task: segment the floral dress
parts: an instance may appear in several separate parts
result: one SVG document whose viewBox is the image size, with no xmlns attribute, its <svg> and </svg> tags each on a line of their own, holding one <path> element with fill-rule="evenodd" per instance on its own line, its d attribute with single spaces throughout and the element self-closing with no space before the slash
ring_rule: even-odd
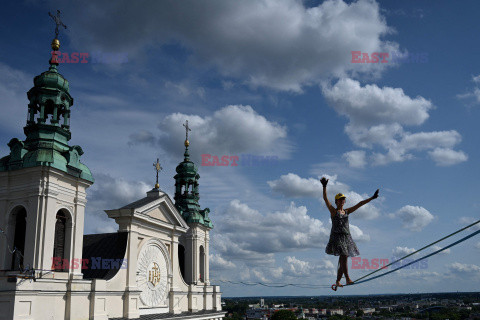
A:
<svg viewBox="0 0 480 320">
<path fill-rule="evenodd" d="M 349 228 L 348 215 L 345 210 L 345 214 L 342 214 L 337 210 L 332 220 L 332 227 L 329 241 L 326 247 L 325 252 L 328 254 L 337 256 L 342 255 L 351 256 L 357 256 L 360 254 L 358 249 L 350 234 Z"/>
</svg>

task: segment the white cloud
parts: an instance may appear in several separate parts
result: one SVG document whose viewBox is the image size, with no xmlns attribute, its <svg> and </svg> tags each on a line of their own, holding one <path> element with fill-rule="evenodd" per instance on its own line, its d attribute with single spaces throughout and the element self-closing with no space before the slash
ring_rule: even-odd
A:
<svg viewBox="0 0 480 320">
<path fill-rule="evenodd" d="M 472 98 L 474 100 L 473 104 L 479 104 L 480 102 L 480 89 L 478 86 L 480 83 L 480 75 L 476 76 L 472 76 L 472 82 L 474 82 L 476 86 L 469 92 L 462 94 L 457 94 L 457 98 L 462 99 L 468 99 Z"/>
<path fill-rule="evenodd" d="M 70 23 L 72 30 L 76 30 L 75 37 L 71 39 L 74 46 L 85 48 L 92 47 L 106 51 L 127 51 L 131 57 L 142 56 L 138 52 L 157 44 L 176 43 L 187 49 L 194 62 L 216 67 L 222 75 L 237 79 L 252 86 L 264 86 L 276 89 L 300 92 L 303 86 L 313 85 L 330 76 L 362 73 L 375 74 L 391 65 L 387 63 L 369 64 L 352 64 L 352 51 L 359 50 L 366 53 L 399 51 L 396 42 L 382 40 L 384 36 L 392 32 L 380 12 L 379 5 L 374 1 L 362 0 L 347 4 L 339 0 L 326 1 L 315 7 L 307 8 L 302 1 L 289 0 L 279 1 L 270 0 L 250 1 L 210 1 L 206 3 L 195 1 L 153 2 L 146 6 L 138 6 L 126 0 L 112 3 L 87 4 L 78 1 L 65 8 L 64 13 L 69 17 L 87 16 L 91 19 L 88 25 L 80 19 L 74 19 Z M 110 18 L 109 12 L 128 12 L 128 15 L 120 14 Z"/>
<path fill-rule="evenodd" d="M 22 135 L 17 138 L 24 140 L 22 128 L 26 125 L 28 106 L 29 101 L 28 101 L 26 92 L 33 86 L 32 82 L 33 76 L 27 74 L 22 71 L 13 68 L 2 63 L 0 63 L 0 74 L 2 74 L 2 80 L 0 83 L 0 105 L 0 110 L 2 110 L 2 115 L 0 118 L 0 125 L 3 130 L 9 130 Z M 5 154 L 4 146 L 0 146 L 3 150 L 1 154 Z M 45 65 L 45 72 L 48 66 L 49 65 Z M 5 148 L 9 148 L 6 145 Z"/>
<path fill-rule="evenodd" d="M 422 124 L 429 116 L 427 111 L 433 108 L 432 103 L 422 97 L 418 97 L 413 99 L 408 96 L 399 88 L 384 87 L 380 88 L 376 85 L 368 85 L 361 87 L 360 82 L 347 78 L 339 80 L 333 87 L 323 86 L 323 92 L 326 98 L 330 101 L 337 112 L 348 117 L 352 126 L 356 126 L 369 127 L 381 124 L 392 124 L 397 123 L 407 125 L 417 125 Z"/>
<path fill-rule="evenodd" d="M 313 262 L 305 261 L 298 259 L 294 256 L 287 256 L 284 260 L 283 273 L 285 276 L 302 277 L 307 277 L 313 274 L 332 274 L 332 271 L 336 271 L 336 268 L 331 261 L 326 259 L 319 261 Z"/>
<path fill-rule="evenodd" d="M 465 275 L 468 274 L 473 275 L 471 274 L 477 275 L 480 270 L 480 267 L 476 265 L 472 264 L 462 264 L 458 262 L 455 262 L 450 265 L 449 266 L 449 270 L 454 273 L 459 274 Z"/>
<path fill-rule="evenodd" d="M 225 259 L 219 254 L 210 254 L 210 258 L 209 262 L 210 264 L 210 268 L 213 270 L 235 269 L 237 267 L 232 262 Z"/>
<path fill-rule="evenodd" d="M 180 113 L 175 113 L 165 116 L 158 127 L 161 132 L 155 143 L 172 155 L 178 156 L 184 152 L 185 129 L 183 125 L 187 119 L 188 124 L 194 134 L 190 133 L 190 154 L 194 162 L 201 163 L 201 154 L 209 154 L 220 157 L 224 155 L 233 156 L 239 156 L 243 153 L 253 153 L 265 155 L 274 155 L 280 158 L 288 157 L 291 147 L 286 140 L 287 134 L 286 127 L 270 121 L 255 111 L 251 106 L 235 105 L 230 105 L 214 112 L 212 116 L 189 115 Z M 151 133 L 142 131 L 130 136 L 130 144 L 141 143 L 151 143 Z"/>
<path fill-rule="evenodd" d="M 229 206 L 223 212 L 216 214 L 214 239 L 213 244 L 215 250 L 225 258 L 230 260 L 234 259 L 241 260 L 249 266 L 270 265 L 274 263 L 274 253 L 311 249 L 317 249 L 323 252 L 329 237 L 329 231 L 320 220 L 311 217 L 307 214 L 307 210 L 304 206 L 296 207 L 293 202 L 284 211 L 268 213 L 261 213 L 236 200 L 232 200 Z"/>
<path fill-rule="evenodd" d="M 418 232 L 420 231 L 434 220 L 435 217 L 426 209 L 422 207 L 416 206 L 406 205 L 397 211 L 395 215 L 402 220 L 403 224 L 403 228 L 409 229 L 409 230 Z"/>
<path fill-rule="evenodd" d="M 286 267 L 284 268 L 284 272 L 291 275 L 296 276 L 307 276 L 311 274 L 313 270 L 313 267 L 309 262 L 296 259 L 297 258 L 293 257 L 287 256 L 285 260 Z"/>
<path fill-rule="evenodd" d="M 442 249 L 442 247 L 435 245 L 431 247 L 432 249 L 432 251 L 436 251 Z M 451 250 L 449 249 L 445 249 L 447 250 L 444 250 L 438 253 L 441 254 L 450 254 L 451 252 Z"/>
<path fill-rule="evenodd" d="M 113 233 L 117 231 L 119 229 L 112 226 L 108 225 L 106 226 L 100 226 L 95 229 L 95 233 Z"/>
<path fill-rule="evenodd" d="M 347 161 L 348 162 L 350 167 L 357 168 L 361 168 L 365 167 L 367 163 L 366 160 L 366 152 L 362 150 L 355 150 L 343 154 L 343 156 Z"/>
<path fill-rule="evenodd" d="M 392 250 L 393 255 L 399 258 L 407 255 L 416 251 L 416 249 L 414 248 L 403 247 L 397 246 L 396 248 Z"/>
<path fill-rule="evenodd" d="M 282 175 L 279 179 L 267 182 L 272 190 L 287 197 L 295 197 L 293 198 L 306 197 L 317 198 L 323 203 L 323 188 L 320 182 L 319 178 L 302 178 L 296 174 L 292 173 L 288 173 L 287 175 Z M 338 193 L 343 193 L 347 197 L 346 208 L 352 206 L 370 196 L 367 195 L 361 195 L 356 192 L 350 190 L 350 186 L 338 181 L 336 175 L 332 176 L 324 174 L 323 176 L 329 180 L 327 187 L 328 197 L 332 205 L 334 205 L 334 195 Z M 380 215 L 379 210 L 371 203 L 365 205 L 353 213 L 357 217 L 367 219 L 375 219 Z"/>
<path fill-rule="evenodd" d="M 88 196 L 89 206 L 92 206 L 96 208 L 103 208 L 103 210 L 119 208 L 132 202 L 146 197 L 146 192 L 152 188 L 142 181 L 130 181 L 120 178 L 113 177 L 107 174 L 99 174 L 101 173 L 95 175 L 95 182 L 92 187 L 88 189 Z"/>
<path fill-rule="evenodd" d="M 475 248 L 480 250 L 480 242 L 477 242 L 474 246 Z"/>
<path fill-rule="evenodd" d="M 461 135 L 455 130 L 446 131 L 424 132 L 412 133 L 404 131 L 403 126 L 421 125 L 428 119 L 430 110 L 434 108 L 431 102 L 422 97 L 411 98 L 404 93 L 402 89 L 398 88 L 385 87 L 381 88 L 375 85 L 366 85 L 362 87 L 358 81 L 350 79 L 341 79 L 333 86 L 323 85 L 323 93 L 331 105 L 338 113 L 347 117 L 349 121 L 345 127 L 345 131 L 354 144 L 358 147 L 372 149 L 376 146 L 386 149 L 386 153 L 374 152 L 369 157 L 372 165 L 385 165 L 392 162 L 399 162 L 414 159 L 413 151 L 423 151 L 428 150 L 431 157 L 439 165 L 453 165 L 468 159 L 467 155 L 461 151 L 455 151 L 451 149 L 461 141 Z M 344 156 L 352 167 L 362 167 L 366 165 L 366 152 L 361 150 L 346 152 Z"/>
<path fill-rule="evenodd" d="M 147 196 L 145 192 L 152 188 L 140 181 L 132 181 L 121 178 L 113 177 L 107 174 L 95 174 L 95 183 L 87 191 L 87 198 L 88 202 L 86 207 L 85 218 L 85 234 L 92 233 L 106 233 L 118 231 L 118 226 L 113 219 L 108 218 L 108 216 L 103 210 L 116 209 Z"/>
<path fill-rule="evenodd" d="M 361 242 L 366 241 L 370 241 L 370 237 L 369 235 L 364 233 L 360 228 L 352 224 L 350 224 L 349 227 L 351 235 L 353 239 L 353 240 Z"/>
<path fill-rule="evenodd" d="M 463 225 L 469 225 L 479 220 L 478 218 L 470 217 L 462 217 L 459 219 L 459 223 Z M 477 231 L 480 230 L 480 223 L 478 223 L 469 228 L 469 230 L 473 231 Z"/>
<path fill-rule="evenodd" d="M 442 148 L 435 148 L 434 150 L 429 152 L 430 155 L 437 165 L 442 166 L 446 166 L 453 165 L 458 163 L 463 162 L 468 160 L 468 156 L 462 151 L 455 151 L 450 149 Z"/>
<path fill-rule="evenodd" d="M 322 185 L 319 180 L 315 178 L 307 178 L 309 179 L 302 178 L 296 174 L 292 173 L 288 173 L 287 175 L 282 175 L 279 179 L 272 181 L 267 181 L 268 184 L 273 191 L 280 193 L 288 197 L 295 198 L 304 197 L 308 197 L 317 198 L 321 196 L 322 189 Z"/>
</svg>

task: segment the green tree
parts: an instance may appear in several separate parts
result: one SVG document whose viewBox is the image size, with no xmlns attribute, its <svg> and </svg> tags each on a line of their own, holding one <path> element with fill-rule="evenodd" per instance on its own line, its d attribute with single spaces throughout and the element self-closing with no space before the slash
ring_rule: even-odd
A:
<svg viewBox="0 0 480 320">
<path fill-rule="evenodd" d="M 357 309 L 356 316 L 357 317 L 362 317 L 364 315 L 364 311 L 359 309 L 358 311 Z"/>
<path fill-rule="evenodd" d="M 272 317 L 271 320 L 297 320 L 297 318 L 292 310 L 279 310 L 275 312 Z"/>
<path fill-rule="evenodd" d="M 233 320 L 242 320 L 245 319 L 236 312 L 234 312 L 231 318 Z"/>
</svg>

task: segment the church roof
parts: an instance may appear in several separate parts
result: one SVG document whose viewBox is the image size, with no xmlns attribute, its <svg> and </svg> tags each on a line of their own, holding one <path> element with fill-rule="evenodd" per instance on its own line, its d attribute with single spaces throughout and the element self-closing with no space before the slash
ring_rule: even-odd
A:
<svg viewBox="0 0 480 320">
<path fill-rule="evenodd" d="M 100 279 L 109 280 L 115 276 L 121 267 L 126 268 L 126 262 L 121 261 L 125 256 L 128 236 L 128 232 L 116 232 L 114 233 L 108 233 L 84 235 L 83 238 L 83 250 L 82 259 L 88 259 L 87 269 L 82 269 L 83 277 L 85 279 Z"/>
<path fill-rule="evenodd" d="M 202 310 L 197 312 L 185 312 L 178 314 L 169 313 L 157 314 L 148 314 L 142 315 L 136 320 L 158 320 L 156 319 L 168 320 L 195 319 L 205 319 L 209 316 L 213 317 L 221 315 L 224 315 L 228 312 L 224 311 L 206 310 Z M 109 318 L 109 320 L 127 320 L 127 318 Z"/>
<path fill-rule="evenodd" d="M 140 208 L 161 197 L 165 194 L 164 193 L 158 190 L 154 189 L 147 193 L 147 197 L 137 200 L 120 208 L 121 209 L 135 209 Z"/>
</svg>

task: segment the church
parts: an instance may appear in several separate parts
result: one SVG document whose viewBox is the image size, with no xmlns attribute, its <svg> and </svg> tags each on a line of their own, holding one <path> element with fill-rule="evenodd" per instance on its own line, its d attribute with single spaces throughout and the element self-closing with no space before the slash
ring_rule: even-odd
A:
<svg viewBox="0 0 480 320">
<path fill-rule="evenodd" d="M 28 92 L 28 114 L 25 128 L 25 141 L 14 137 L 8 144 L 11 153 L 0 159 L 0 320 L 109 320 L 138 319 L 142 320 L 169 319 L 223 319 L 225 314 L 222 310 L 220 286 L 210 284 L 209 265 L 209 232 L 213 227 L 208 208 L 199 209 L 199 180 L 198 167 L 190 160 L 187 121 L 184 159 L 176 168 L 174 201 L 158 186 L 158 171 L 160 167 L 157 160 L 157 184 L 143 198 L 117 209 L 104 211 L 118 224 L 118 232 L 84 235 L 84 218 L 87 201 L 87 189 L 95 182 L 92 173 L 80 160 L 84 150 L 78 145 L 68 145 L 71 135 L 70 122 L 73 99 L 69 92 L 69 82 L 58 72 L 58 62 L 51 58 L 49 69 L 34 78 L 34 86 Z M 52 43 L 52 50 L 57 51 L 60 46 L 57 23 L 57 36 Z"/>
</svg>

